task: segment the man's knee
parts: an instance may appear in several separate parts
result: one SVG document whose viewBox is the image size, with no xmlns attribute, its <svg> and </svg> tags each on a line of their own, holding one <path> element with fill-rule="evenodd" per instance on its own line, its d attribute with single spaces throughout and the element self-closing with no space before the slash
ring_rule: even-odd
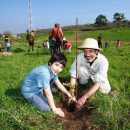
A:
<svg viewBox="0 0 130 130">
<path fill-rule="evenodd" d="M 109 84 L 101 84 L 100 89 L 99 87 L 99 91 L 105 94 L 108 94 L 111 90 L 111 88 Z"/>
</svg>

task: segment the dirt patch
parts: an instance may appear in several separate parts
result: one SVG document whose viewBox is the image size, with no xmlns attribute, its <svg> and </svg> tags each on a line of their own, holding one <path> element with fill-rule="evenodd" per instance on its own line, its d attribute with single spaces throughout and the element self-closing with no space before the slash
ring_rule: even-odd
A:
<svg viewBox="0 0 130 130">
<path fill-rule="evenodd" d="M 84 109 L 83 107 L 82 110 L 77 112 L 78 111 L 71 112 L 67 110 L 71 110 L 67 107 L 69 106 L 65 104 L 67 104 L 66 101 L 61 100 L 63 101 L 59 103 L 60 106 L 63 110 L 65 114 L 65 118 L 63 118 L 57 117 L 58 120 L 60 121 L 60 120 L 64 122 L 63 124 L 63 128 L 61 129 L 66 130 L 93 130 L 91 129 L 96 130 L 104 130 L 99 126 L 95 125 L 91 123 L 91 116 L 93 112 L 94 108 L 92 104 L 89 103 L 89 102 L 84 105 Z"/>
<path fill-rule="evenodd" d="M 65 118 L 59 118 L 61 117 L 56 118 L 60 121 L 60 120 L 64 122 L 63 124 L 63 128 L 61 129 L 66 130 L 103 130 L 100 126 L 94 125 L 91 123 L 91 116 L 93 112 L 94 108 L 94 106 L 88 102 L 86 103 L 82 109 L 83 110 L 77 111 L 75 111 L 75 104 L 72 104 L 71 109 L 70 106 L 68 104 L 67 98 L 62 95 L 61 99 L 58 105 L 59 106 L 61 107 L 65 114 Z"/>
<path fill-rule="evenodd" d="M 78 42 L 82 42 L 82 39 L 81 41 L 80 37 L 84 32 L 79 31 L 77 35 L 77 40 Z M 70 42 L 76 42 L 76 35 L 71 37 L 68 39 Z"/>
<path fill-rule="evenodd" d="M 78 111 L 74 108 L 76 108 L 76 104 L 74 104 L 68 105 L 68 100 L 67 96 L 62 93 L 59 90 L 60 99 L 59 103 L 57 105 L 63 110 L 65 114 L 65 118 L 56 117 L 58 118 L 54 121 L 58 120 L 58 122 L 63 122 L 63 126 L 62 129 L 65 130 L 102 130 L 104 129 L 100 127 L 102 126 L 99 126 L 92 124 L 91 119 L 92 114 L 94 114 L 94 105 L 87 100 L 86 104 L 83 107 L 80 111 Z M 84 93 L 84 91 L 86 91 L 86 89 L 84 90 L 81 86 L 77 86 L 77 93 L 75 94 L 77 97 L 78 100 Z M 68 80 L 61 78 L 60 79 L 60 80 L 62 83 L 69 82 Z M 70 89 L 66 87 L 68 91 Z"/>
</svg>

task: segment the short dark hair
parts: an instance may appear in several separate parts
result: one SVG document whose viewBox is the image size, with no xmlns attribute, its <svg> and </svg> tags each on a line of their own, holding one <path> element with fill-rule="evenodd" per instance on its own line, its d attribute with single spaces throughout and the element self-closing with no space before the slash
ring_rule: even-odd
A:
<svg viewBox="0 0 130 130">
<path fill-rule="evenodd" d="M 64 66 L 65 67 L 67 62 L 67 58 L 65 56 L 62 52 L 55 52 L 57 53 L 53 54 L 48 62 L 48 65 L 52 65 L 54 62 L 58 62 Z"/>
<path fill-rule="evenodd" d="M 55 23 L 55 27 L 60 27 L 60 24 L 59 23 Z"/>
</svg>

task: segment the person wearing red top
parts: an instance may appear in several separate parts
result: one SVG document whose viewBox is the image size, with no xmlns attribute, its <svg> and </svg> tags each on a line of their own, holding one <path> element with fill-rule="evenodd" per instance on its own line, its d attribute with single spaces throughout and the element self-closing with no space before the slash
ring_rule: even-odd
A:
<svg viewBox="0 0 130 130">
<path fill-rule="evenodd" d="M 60 24 L 56 23 L 55 26 L 55 28 L 53 28 L 51 33 L 50 36 L 52 38 L 54 46 L 55 46 L 55 52 L 61 52 L 62 45 L 63 39 L 63 34 L 62 30 L 60 26 Z"/>
<path fill-rule="evenodd" d="M 71 47 L 72 47 L 70 42 L 66 42 L 65 45 L 65 49 L 70 52 L 71 52 Z"/>
<path fill-rule="evenodd" d="M 121 43 L 119 39 L 116 41 L 115 47 L 116 45 L 116 48 L 120 48 Z"/>
</svg>

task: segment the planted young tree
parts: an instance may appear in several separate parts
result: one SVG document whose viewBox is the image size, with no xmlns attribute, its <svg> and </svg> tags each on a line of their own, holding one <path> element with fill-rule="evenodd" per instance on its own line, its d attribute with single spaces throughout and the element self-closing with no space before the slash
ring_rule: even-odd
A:
<svg viewBox="0 0 130 130">
<path fill-rule="evenodd" d="M 96 24 L 100 26 L 106 26 L 108 21 L 106 17 L 107 16 L 100 14 L 102 15 L 100 15 L 96 18 L 95 23 Z"/>
<path fill-rule="evenodd" d="M 125 14 L 116 12 L 113 17 L 114 21 L 113 22 L 117 23 L 117 26 L 120 27 L 120 25 L 125 19 L 124 15 Z"/>
</svg>

